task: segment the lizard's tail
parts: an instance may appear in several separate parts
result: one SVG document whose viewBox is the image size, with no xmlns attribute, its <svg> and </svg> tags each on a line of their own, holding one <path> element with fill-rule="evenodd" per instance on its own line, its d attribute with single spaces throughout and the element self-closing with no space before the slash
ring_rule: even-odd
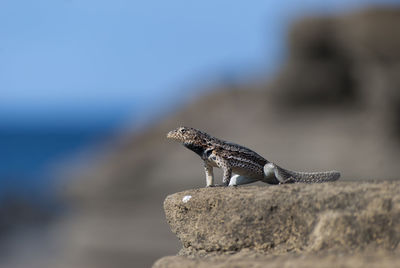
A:
<svg viewBox="0 0 400 268">
<path fill-rule="evenodd" d="M 304 183 L 320 183 L 325 182 L 334 181 L 338 180 L 340 176 L 340 172 L 336 171 L 316 172 L 300 172 L 287 170 L 276 165 L 275 166 L 275 175 L 277 179 L 278 179 L 280 183 L 297 183 L 295 182 Z"/>
</svg>

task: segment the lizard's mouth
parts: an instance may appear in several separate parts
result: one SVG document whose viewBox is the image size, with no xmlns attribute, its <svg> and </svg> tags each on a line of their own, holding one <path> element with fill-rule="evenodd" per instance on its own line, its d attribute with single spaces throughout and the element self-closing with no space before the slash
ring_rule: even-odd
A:
<svg viewBox="0 0 400 268">
<path fill-rule="evenodd" d="M 177 141 L 182 142 L 185 140 L 185 135 L 183 134 L 187 131 L 181 127 L 182 128 L 175 129 L 167 133 L 167 138 L 170 139 Z"/>
</svg>

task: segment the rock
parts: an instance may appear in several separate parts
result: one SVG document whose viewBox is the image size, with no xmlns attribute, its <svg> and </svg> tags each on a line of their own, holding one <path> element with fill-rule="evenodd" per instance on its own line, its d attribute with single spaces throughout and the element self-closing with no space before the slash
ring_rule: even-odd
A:
<svg viewBox="0 0 400 268">
<path fill-rule="evenodd" d="M 400 257 L 388 254 L 380 253 L 376 253 L 349 255 L 339 255 L 335 256 L 331 255 L 318 256 L 314 255 L 300 256 L 302 255 L 280 256 L 257 256 L 238 253 L 231 256 L 216 256 L 204 258 L 191 258 L 180 256 L 171 256 L 165 257 L 157 261 L 152 268 L 229 268 L 233 267 L 237 268 L 244 267 L 258 268 L 265 267 L 273 268 L 290 267 L 302 268 L 315 267 L 328 267 L 357 268 L 372 267 L 381 268 L 385 267 L 389 268 L 398 267 L 398 263 L 400 262 Z"/>
<path fill-rule="evenodd" d="M 386 113 L 381 120 L 386 118 L 385 124 L 394 125 L 393 121 L 399 122 L 398 113 L 400 98 L 398 90 L 400 83 L 399 77 L 400 45 L 400 27 L 392 27 L 400 23 L 400 10 L 396 8 L 380 8 L 362 9 L 357 12 L 339 15 L 304 18 L 293 23 L 288 35 L 289 43 L 289 58 L 276 78 L 274 84 L 276 97 L 282 104 L 297 109 L 309 106 L 345 106 L 364 105 L 372 109 L 376 106 L 388 106 L 385 110 L 376 108 Z"/>
<path fill-rule="evenodd" d="M 173 232 L 177 235 L 183 246 L 178 257 L 169 257 L 161 259 L 153 267 L 189 267 L 198 262 L 205 266 L 218 267 L 228 267 L 226 263 L 235 263 L 236 267 L 249 267 L 250 262 L 258 267 L 265 261 L 275 264 L 292 263 L 301 263 L 304 267 L 313 265 L 317 259 L 328 265 L 335 263 L 336 257 L 345 256 L 341 263 L 344 267 L 354 263 L 367 264 L 366 255 L 373 255 L 371 263 L 379 264 L 377 257 L 389 256 L 388 267 L 394 267 L 395 260 L 400 260 L 400 181 L 387 181 L 385 182 L 342 182 L 318 184 L 294 184 L 265 187 L 207 188 L 185 191 L 168 196 L 164 203 L 165 214 Z M 239 257 L 241 264 L 233 261 Z M 224 265 L 218 266 L 221 261 Z"/>
</svg>

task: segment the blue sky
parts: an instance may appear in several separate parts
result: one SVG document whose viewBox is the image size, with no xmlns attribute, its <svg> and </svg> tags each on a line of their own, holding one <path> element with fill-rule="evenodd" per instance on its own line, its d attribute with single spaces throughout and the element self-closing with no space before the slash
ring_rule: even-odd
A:
<svg viewBox="0 0 400 268">
<path fill-rule="evenodd" d="M 398 2 L 394 1 L 329 0 L 251 1 L 205 0 L 199 1 L 171 0 L 167 1 L 89 0 L 38 0 L 32 1 L 0 0 L 0 122 L 38 123 L 42 122 L 53 123 L 60 120 L 73 124 L 77 122 L 113 121 L 119 118 L 138 117 L 154 110 L 157 105 L 167 105 L 174 98 L 183 98 L 190 93 L 191 87 L 195 82 L 227 73 L 244 71 L 250 73 L 257 70 L 273 70 L 280 63 L 285 51 L 285 36 L 288 23 L 295 17 L 305 13 L 320 12 L 333 12 L 363 5 L 367 3 Z"/>
</svg>

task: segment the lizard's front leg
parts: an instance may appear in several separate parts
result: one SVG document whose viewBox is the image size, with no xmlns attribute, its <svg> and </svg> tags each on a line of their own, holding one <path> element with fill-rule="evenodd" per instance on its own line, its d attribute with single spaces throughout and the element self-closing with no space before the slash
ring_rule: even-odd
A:
<svg viewBox="0 0 400 268">
<path fill-rule="evenodd" d="M 213 167 L 205 161 L 204 160 L 204 165 L 206 177 L 206 187 L 210 187 L 214 186 L 214 182 Z"/>
</svg>

